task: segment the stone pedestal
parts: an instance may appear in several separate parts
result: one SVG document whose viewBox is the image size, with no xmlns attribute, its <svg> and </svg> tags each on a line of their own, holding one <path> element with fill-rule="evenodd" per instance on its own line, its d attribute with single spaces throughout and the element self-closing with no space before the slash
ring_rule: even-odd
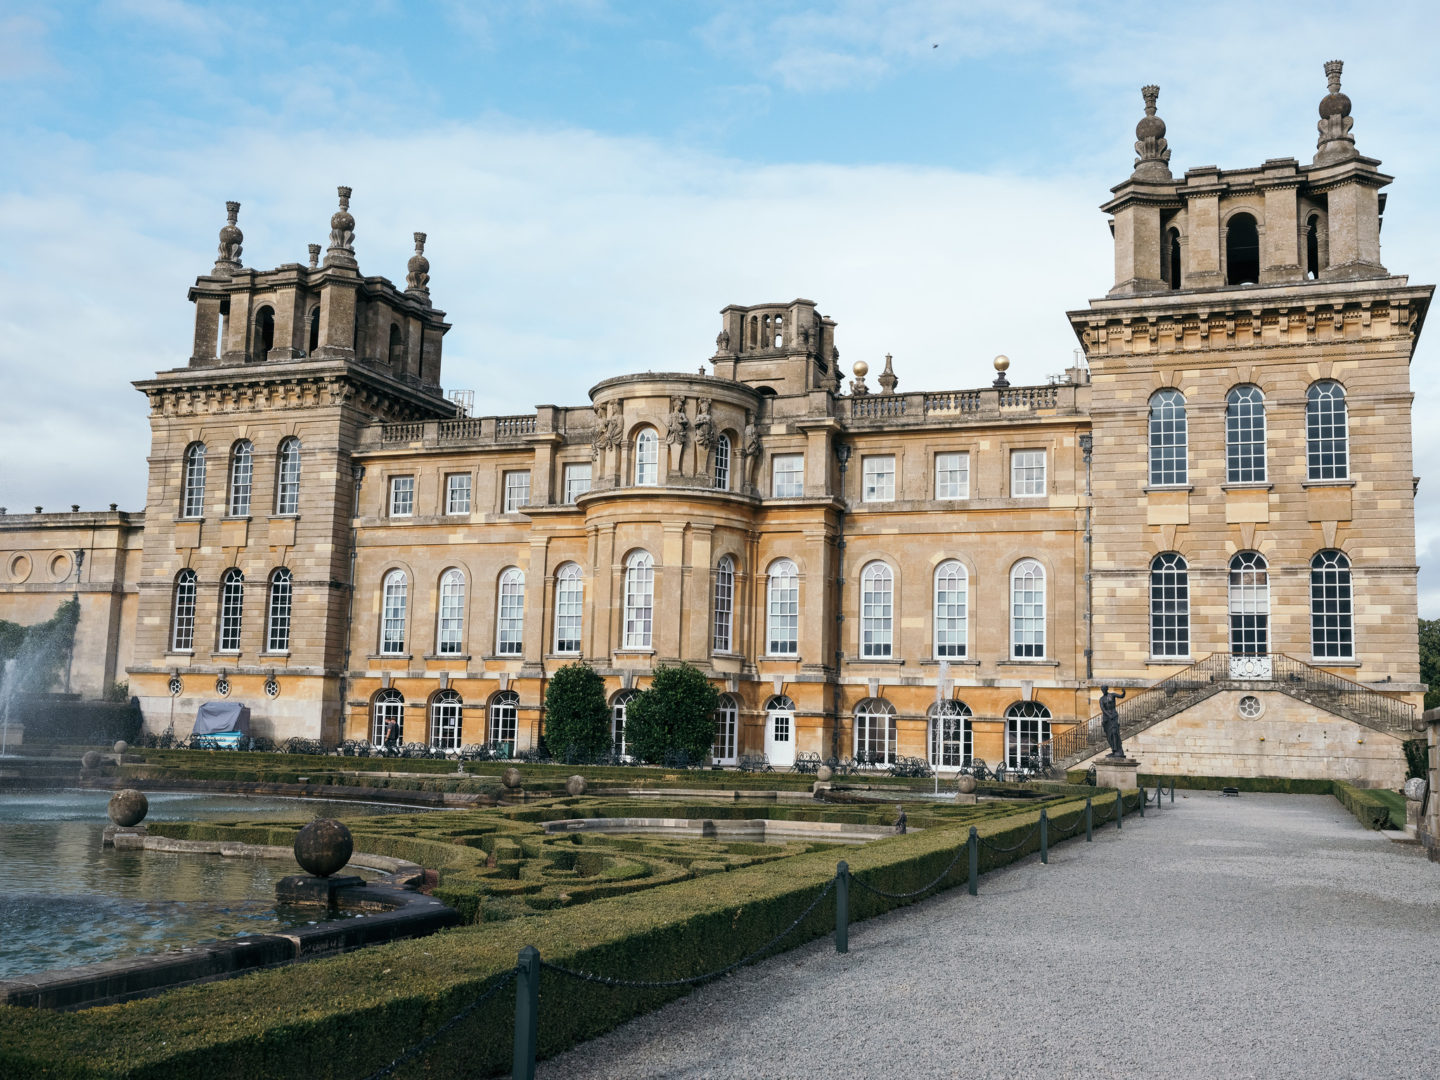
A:
<svg viewBox="0 0 1440 1080">
<path fill-rule="evenodd" d="M 145 839 L 148 835 L 147 827 L 143 825 L 130 826 L 126 827 L 110 824 L 105 827 L 102 836 L 102 847 L 113 847 L 119 850 L 138 850 L 143 849 Z"/>
<path fill-rule="evenodd" d="M 1106 756 L 1096 759 L 1093 763 L 1096 770 L 1096 787 L 1118 788 L 1123 791 L 1137 789 L 1139 761 L 1130 757 L 1118 758 Z"/>
<path fill-rule="evenodd" d="M 284 878 L 276 884 L 276 898 L 279 903 L 319 905 L 330 907 L 336 906 L 338 892 L 342 889 L 364 885 L 364 880 L 357 876 L 341 876 L 317 877 L 306 875 L 292 875 Z"/>
</svg>

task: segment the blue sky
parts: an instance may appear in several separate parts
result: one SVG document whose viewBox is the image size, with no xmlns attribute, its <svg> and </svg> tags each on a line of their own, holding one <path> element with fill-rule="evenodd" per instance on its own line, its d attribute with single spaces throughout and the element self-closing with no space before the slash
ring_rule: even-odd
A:
<svg viewBox="0 0 1440 1080">
<path fill-rule="evenodd" d="M 523 412 L 539 402 L 578 403 L 597 379 L 625 370 L 693 370 L 710 355 L 722 305 L 809 296 L 838 321 L 843 365 L 893 352 L 902 389 L 937 389 L 988 383 L 990 357 L 1010 354 L 1014 381 L 1038 381 L 1070 364 L 1075 344 L 1064 316 L 1111 284 L 1109 236 L 1097 206 L 1130 171 L 1141 84 L 1157 81 L 1175 168 L 1249 165 L 1279 155 L 1311 160 L 1325 59 L 1344 58 L 1358 147 L 1394 175 L 1383 238 L 1386 265 L 1418 282 L 1440 281 L 1440 81 L 1434 61 L 1440 6 L 1402 2 L 1364 10 L 1337 2 L 1168 4 L 866 0 L 833 3 L 552 0 L 483 3 L 215 4 L 144 0 L 48 4 L 0 2 L 0 375 L 12 414 L 0 428 L 0 506 L 144 504 L 145 406 L 128 381 L 186 362 L 192 318 L 185 287 L 212 262 L 225 199 L 240 200 L 247 266 L 303 261 L 306 242 L 325 240 L 337 183 L 352 185 L 361 271 L 401 277 L 413 229 L 429 232 L 433 298 L 456 326 L 446 340 L 445 385 L 476 390 L 481 412 Z M 1433 328 L 1415 357 L 1416 439 L 1422 565 L 1440 558 L 1440 426 L 1424 423 L 1436 401 Z M 1440 615 L 1440 575 L 1421 575 L 1426 614 Z"/>
</svg>

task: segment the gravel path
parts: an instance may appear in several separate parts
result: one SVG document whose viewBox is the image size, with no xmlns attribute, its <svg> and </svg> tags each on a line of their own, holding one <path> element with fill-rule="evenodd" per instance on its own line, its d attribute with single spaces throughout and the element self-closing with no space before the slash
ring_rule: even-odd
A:
<svg viewBox="0 0 1440 1080">
<path fill-rule="evenodd" d="M 1359 826 L 1331 797 L 1246 794 L 1235 800 L 1197 791 L 1143 820 L 1128 814 L 1123 831 L 1098 830 L 1094 844 L 1070 841 L 1052 850 L 1048 868 L 1035 858 L 982 877 L 978 899 L 959 890 L 851 927 L 850 952 L 841 957 L 827 938 L 747 969 L 539 1066 L 540 1080 L 660 1077 L 1025 1077 L 1426 1078 L 1440 1077 L 1436 993 L 1440 983 L 1440 865 Z"/>
</svg>

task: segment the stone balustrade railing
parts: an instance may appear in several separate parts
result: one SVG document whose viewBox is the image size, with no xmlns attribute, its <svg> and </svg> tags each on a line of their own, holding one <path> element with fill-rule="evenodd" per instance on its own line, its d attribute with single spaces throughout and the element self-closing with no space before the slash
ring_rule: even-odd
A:
<svg viewBox="0 0 1440 1080">
<path fill-rule="evenodd" d="M 846 398 L 849 418 L 853 420 L 876 420 L 920 423 L 927 420 L 960 419 L 993 419 L 1016 415 L 1037 415 L 1054 412 L 1066 412 L 1076 409 L 1075 386 L 1071 384 L 1047 385 L 930 392 L 922 391 L 904 394 L 871 394 Z"/>
</svg>

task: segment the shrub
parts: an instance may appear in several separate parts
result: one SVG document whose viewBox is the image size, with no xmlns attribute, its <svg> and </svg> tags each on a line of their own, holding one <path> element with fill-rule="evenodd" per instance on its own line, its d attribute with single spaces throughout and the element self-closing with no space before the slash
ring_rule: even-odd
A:
<svg viewBox="0 0 1440 1080">
<path fill-rule="evenodd" d="M 627 708 L 626 744 L 636 755 L 648 762 L 661 762 L 667 755 L 684 754 L 690 763 L 699 763 L 707 759 L 715 738 L 715 713 L 718 703 L 718 692 L 703 673 L 693 666 L 684 663 L 657 668 L 650 686 L 630 702 Z"/>
<path fill-rule="evenodd" d="M 1407 779 L 1414 778 L 1427 779 L 1428 771 L 1428 743 L 1425 738 L 1404 741 L 1403 747 L 1407 763 Z"/>
<path fill-rule="evenodd" d="M 610 714 L 606 699 L 603 679 L 592 669 L 579 661 L 559 668 L 549 679 L 545 696 L 545 742 L 552 756 L 559 759 L 569 756 L 585 760 L 610 752 L 611 738 L 609 727 Z"/>
</svg>

